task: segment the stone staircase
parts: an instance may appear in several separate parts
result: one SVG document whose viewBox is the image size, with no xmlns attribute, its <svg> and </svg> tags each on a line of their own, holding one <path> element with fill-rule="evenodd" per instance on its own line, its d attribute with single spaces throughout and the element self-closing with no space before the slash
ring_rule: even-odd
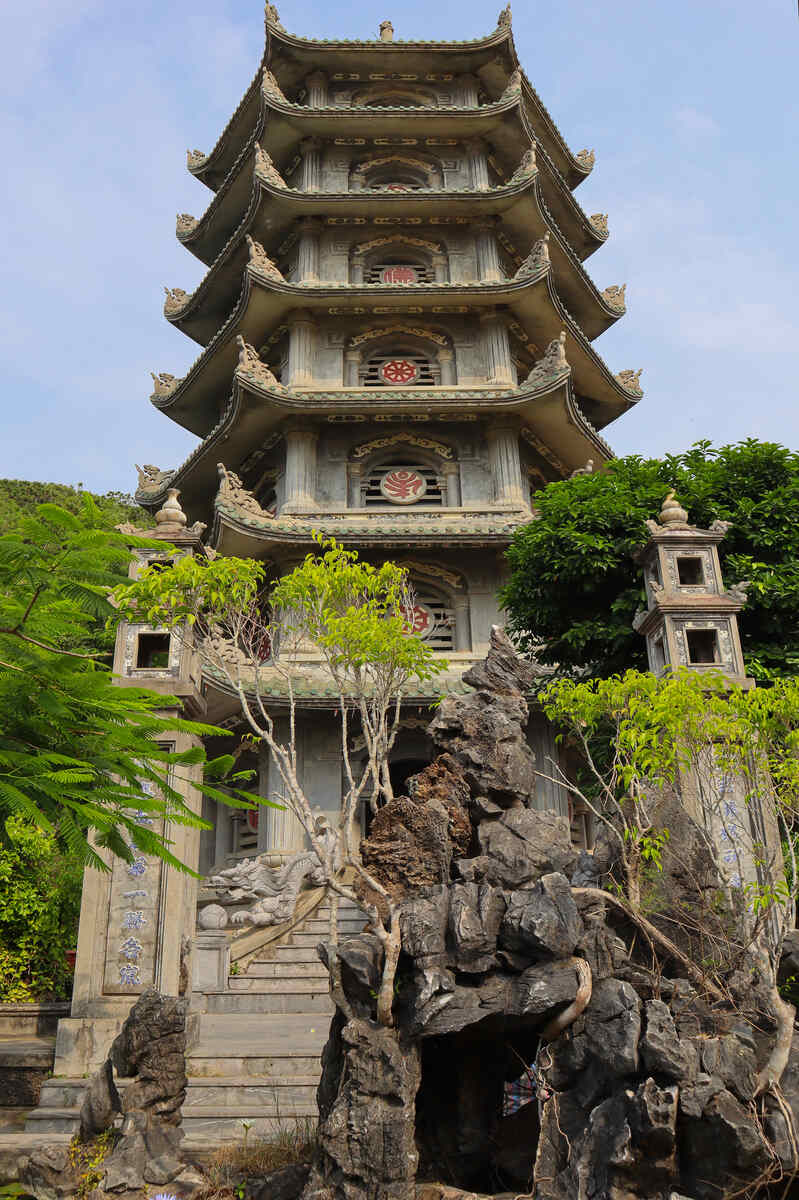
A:
<svg viewBox="0 0 799 1200">
<path fill-rule="evenodd" d="M 192 996 L 191 1043 L 187 1055 L 188 1088 L 183 1110 L 183 1129 L 188 1139 L 209 1137 L 217 1142 L 242 1138 L 246 1124 L 252 1136 L 273 1137 L 279 1128 L 317 1115 L 315 1091 L 320 1077 L 320 1055 L 327 1038 L 333 1005 L 329 995 L 327 973 L 316 953 L 316 945 L 329 937 L 330 905 L 326 898 L 309 915 L 261 956 L 256 955 L 243 973 L 230 975 L 225 988 Z M 27 1132 L 75 1132 L 87 1079 L 56 1077 L 44 1083 L 39 1108 L 28 1114 Z M 366 916 L 356 907 L 341 901 L 338 919 L 340 939 L 362 931 Z"/>
</svg>

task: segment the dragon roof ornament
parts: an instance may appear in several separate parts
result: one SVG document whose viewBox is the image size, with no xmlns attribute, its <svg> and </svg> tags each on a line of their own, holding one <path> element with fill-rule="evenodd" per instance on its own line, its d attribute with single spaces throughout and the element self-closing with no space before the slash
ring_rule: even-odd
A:
<svg viewBox="0 0 799 1200">
<path fill-rule="evenodd" d="M 518 268 L 514 276 L 514 280 L 520 280 L 537 273 L 543 268 L 549 265 L 550 261 L 549 248 L 550 233 L 548 230 L 542 237 L 535 241 L 530 251 Z"/>
<path fill-rule="evenodd" d="M 542 357 L 537 361 L 524 382 L 523 387 L 540 383 L 569 371 L 570 367 L 565 354 L 566 331 L 562 330 L 559 336 L 549 343 Z"/>
<path fill-rule="evenodd" d="M 609 307 L 622 311 L 626 308 L 625 300 L 626 284 L 618 286 L 616 285 L 607 286 L 601 293 L 602 298 Z"/>
<path fill-rule="evenodd" d="M 187 166 L 190 171 L 194 171 L 200 168 L 207 160 L 207 155 L 198 149 L 187 149 Z"/>
<path fill-rule="evenodd" d="M 262 244 L 252 238 L 249 233 L 245 237 L 249 252 L 249 263 L 257 269 L 260 273 L 281 282 L 285 282 L 285 278 L 277 266 L 267 254 Z"/>
<path fill-rule="evenodd" d="M 265 67 L 262 76 L 262 90 L 265 97 L 275 99 L 283 103 L 289 103 L 276 78 L 270 69 Z"/>
<path fill-rule="evenodd" d="M 156 493 L 162 490 L 164 486 L 176 473 L 175 469 L 162 470 L 152 464 L 145 464 L 141 466 L 135 464 L 138 475 L 137 494 L 144 493 Z"/>
<path fill-rule="evenodd" d="M 176 233 L 178 237 L 186 236 L 192 232 L 199 224 L 199 220 L 192 215 L 187 213 L 178 213 L 176 219 Z"/>
<path fill-rule="evenodd" d="M 239 355 L 236 373 L 245 377 L 262 386 L 282 391 L 287 390 L 277 379 L 266 363 L 262 361 L 255 347 L 245 341 L 242 335 L 238 334 L 235 339 L 239 349 Z"/>
<path fill-rule="evenodd" d="M 181 381 L 180 378 L 166 372 L 162 372 L 158 374 L 151 372 L 151 376 L 154 384 L 154 388 L 151 397 L 167 397 L 175 391 Z"/>
<path fill-rule="evenodd" d="M 164 312 L 166 316 L 173 315 L 182 309 L 190 298 L 190 294 L 183 289 L 179 288 L 171 288 L 165 287 L 166 298 L 164 304 Z"/>
<path fill-rule="evenodd" d="M 644 393 L 639 381 L 643 369 L 633 370 L 628 369 L 618 372 L 615 376 L 616 380 L 629 392 L 636 393 L 641 397 Z"/>
<path fill-rule="evenodd" d="M 245 513 L 260 520 L 275 520 L 275 514 L 262 508 L 252 492 L 245 488 L 241 479 L 238 475 L 226 468 L 224 464 L 218 462 L 217 467 L 220 482 L 216 500 L 217 504 L 228 504 Z"/>
<path fill-rule="evenodd" d="M 595 163 L 595 153 L 593 149 L 583 149 L 575 155 L 575 160 L 586 170 L 591 170 Z"/>
<path fill-rule="evenodd" d="M 285 32 L 285 28 L 280 20 L 278 11 L 275 5 L 267 0 L 265 7 L 265 22 L 272 25 Z"/>
<path fill-rule="evenodd" d="M 510 76 L 508 82 L 497 103 L 502 103 L 521 95 L 522 89 L 522 73 L 520 69 L 516 68 Z"/>
<path fill-rule="evenodd" d="M 268 152 L 263 149 L 257 142 L 255 145 L 255 169 L 256 173 L 268 182 L 283 189 L 287 189 L 287 184 L 275 166 Z"/>
<path fill-rule="evenodd" d="M 608 214 L 604 213 L 596 213 L 589 216 L 589 221 L 595 230 L 599 235 L 604 237 L 608 235 Z"/>
<path fill-rule="evenodd" d="M 512 21 L 512 10 L 511 5 L 509 2 L 500 12 L 497 19 L 497 28 L 507 27 L 511 27 Z"/>
<path fill-rule="evenodd" d="M 517 183 L 532 176 L 537 169 L 536 154 L 536 150 L 535 145 L 533 145 L 524 152 L 519 164 L 513 173 L 509 181 L 509 184 Z"/>
</svg>

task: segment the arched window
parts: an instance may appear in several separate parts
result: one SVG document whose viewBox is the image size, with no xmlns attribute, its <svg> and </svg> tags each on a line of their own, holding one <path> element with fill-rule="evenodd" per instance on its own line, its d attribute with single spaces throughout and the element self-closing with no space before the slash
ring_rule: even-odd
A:
<svg viewBox="0 0 799 1200">
<path fill-rule="evenodd" d="M 348 387 L 383 387 L 404 388 L 416 386 L 450 386 L 456 383 L 455 357 L 447 336 L 435 330 L 426 330 L 398 323 L 397 325 L 367 330 L 354 336 L 344 356 L 345 377 L 344 384 Z"/>
<path fill-rule="evenodd" d="M 444 488 L 442 479 L 436 467 L 420 461 L 406 451 L 380 460 L 371 467 L 361 482 L 361 506 L 373 508 L 388 508 L 422 503 L 426 505 L 441 506 L 444 502 Z"/>
<path fill-rule="evenodd" d="M 350 177 L 350 190 L 417 190 L 443 187 L 443 173 L 438 161 L 412 154 L 390 153 L 371 158 L 353 165 Z"/>
</svg>

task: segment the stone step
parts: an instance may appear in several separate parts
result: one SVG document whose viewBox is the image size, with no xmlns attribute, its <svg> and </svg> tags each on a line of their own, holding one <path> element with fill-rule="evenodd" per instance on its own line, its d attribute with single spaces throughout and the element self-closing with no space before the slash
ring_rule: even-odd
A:
<svg viewBox="0 0 799 1200">
<path fill-rule="evenodd" d="M 187 1140 L 201 1138 L 208 1143 L 241 1142 L 244 1128 L 243 1122 L 247 1122 L 248 1134 L 251 1138 L 275 1139 L 280 1131 L 299 1124 L 312 1135 L 318 1119 L 318 1112 L 315 1104 L 307 1108 L 298 1107 L 290 1112 L 265 1113 L 244 1107 L 238 1111 L 226 1108 L 216 1109 L 202 1109 L 202 1115 L 192 1113 L 187 1116 L 184 1108 L 182 1127 Z"/>
<path fill-rule="evenodd" d="M 314 948 L 328 939 L 322 933 L 310 931 L 306 932 L 301 927 L 289 934 L 286 944 L 294 946 Z"/>
<path fill-rule="evenodd" d="M 257 1057 L 258 1047 L 251 1047 L 256 1054 L 246 1055 L 232 1055 L 227 1053 L 221 1058 L 210 1045 L 204 1048 L 209 1052 L 200 1056 L 187 1058 L 187 1074 L 191 1080 L 223 1079 L 232 1078 L 260 1085 L 266 1080 L 272 1079 L 289 1082 L 299 1077 L 313 1078 L 318 1081 L 320 1073 L 321 1044 L 317 1053 L 307 1055 L 287 1054 L 283 1056 Z"/>
<path fill-rule="evenodd" d="M 62 1106 L 44 1107 L 40 1106 L 29 1113 L 26 1119 L 25 1128 L 25 1133 L 43 1134 L 47 1133 L 64 1134 L 72 1134 L 78 1131 L 80 1120 L 80 1107 L 68 1107 Z"/>
<path fill-rule="evenodd" d="M 206 1012 L 210 1014 L 308 1014 L 333 1015 L 333 1005 L 327 989 L 317 989 L 313 992 L 294 994 L 279 990 L 274 992 L 254 991 L 225 991 L 205 993 Z M 271 981 L 253 981 L 267 984 Z"/>
<path fill-rule="evenodd" d="M 308 918 L 297 927 L 299 931 L 318 932 L 327 937 L 330 930 L 330 923 L 329 918 L 313 916 Z M 358 933 L 363 932 L 366 921 L 365 917 L 344 918 L 339 917 L 338 924 L 339 936 L 343 933 Z"/>
<path fill-rule="evenodd" d="M 281 956 L 272 960 L 254 961 L 241 976 L 231 976 L 231 981 L 242 978 L 287 979 L 305 978 L 327 980 L 328 974 L 324 965 L 317 959 L 310 961 L 284 961 Z"/>
<path fill-rule="evenodd" d="M 319 1071 L 309 1075 L 296 1075 L 290 1078 L 254 1079 L 250 1076 L 190 1077 L 183 1109 L 184 1118 L 199 1108 L 228 1108 L 251 1107 L 265 1113 L 291 1111 L 298 1107 L 305 1108 L 315 1105 Z"/>
<path fill-rule="evenodd" d="M 247 974 L 228 977 L 228 990 L 235 993 L 254 993 L 303 996 L 304 995 L 329 994 L 327 977 L 311 977 L 300 975 L 274 978 Z"/>
<path fill-rule="evenodd" d="M 253 966 L 256 961 L 266 963 L 276 961 L 306 963 L 315 963 L 322 965 L 319 959 L 314 946 L 296 946 L 284 943 L 277 947 L 272 956 L 253 960 Z"/>
</svg>

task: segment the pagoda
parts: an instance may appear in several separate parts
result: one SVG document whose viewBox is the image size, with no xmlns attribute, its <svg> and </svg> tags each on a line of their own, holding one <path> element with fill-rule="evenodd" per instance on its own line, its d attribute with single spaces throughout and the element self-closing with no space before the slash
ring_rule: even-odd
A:
<svg viewBox="0 0 799 1200">
<path fill-rule="evenodd" d="M 407 567 L 416 594 L 415 629 L 449 661 L 448 673 L 408 697 L 393 763 L 395 789 L 430 759 L 429 701 L 443 689 L 460 688 L 462 672 L 487 652 L 490 627 L 502 620 L 497 595 L 505 576 L 504 551 L 515 530 L 532 519 L 536 490 L 612 457 L 599 431 L 640 400 L 639 371 L 613 374 L 593 344 L 624 313 L 624 287 L 597 288 L 583 264 L 608 238 L 606 217 L 584 213 L 573 193 L 593 168 L 593 151 L 571 152 L 520 66 L 507 7 L 488 37 L 452 42 L 398 41 L 388 20 L 373 41 L 316 41 L 287 34 L 272 3 L 266 5 L 266 47 L 256 75 L 213 149 L 188 153 L 188 171 L 212 192 L 203 216 L 178 215 L 177 238 L 208 269 L 193 293 L 167 288 L 165 317 L 198 345 L 198 357 L 184 376 L 154 375 L 153 405 L 201 440 L 176 470 L 141 469 L 137 501 L 152 511 L 174 510 L 177 490 L 199 551 L 200 528 L 215 553 L 260 559 L 278 577 L 313 548 L 313 533 L 333 536 L 372 562 L 389 558 Z M 144 980 L 122 973 L 114 931 L 130 882 L 85 894 L 78 962 L 79 1000 L 62 1029 L 57 1075 L 77 1078 L 97 1063 Z M 324 978 L 294 1007 L 286 1000 L 287 970 L 236 979 L 230 956 L 253 972 L 265 930 L 246 933 L 244 950 L 206 922 L 195 936 L 192 1009 L 201 1015 L 200 1048 L 216 1063 L 222 1018 L 330 1011 Z M 296 686 L 302 785 L 322 814 L 339 810 L 342 770 L 334 690 L 312 665 Z M 215 828 L 202 834 L 192 865 L 205 877 L 257 853 L 277 864 L 304 846 L 304 831 L 290 813 L 273 809 L 243 815 L 223 808 L 204 813 Z M 240 718 L 234 701 L 212 677 L 180 676 L 197 669 L 143 630 L 122 629 L 116 667 L 127 680 L 190 696 L 209 720 L 234 728 Z M 180 930 L 194 931 L 197 896 L 188 886 L 181 892 L 184 914 L 154 915 L 151 981 L 173 995 L 182 985 Z M 255 1051 L 243 1025 L 224 1045 L 239 1045 L 242 1077 L 254 1072 L 248 1053 L 272 1058 L 277 1049 Z M 539 754 L 555 753 L 552 732 L 541 715 L 531 720 L 530 741 Z M 542 780 L 537 806 L 567 812 L 566 797 Z M 275 774 L 265 758 L 255 761 L 262 795 L 276 795 Z M 277 675 L 270 697 L 275 713 L 286 704 Z M 49 1128 L 70 1128 L 64 1113 Z"/>
</svg>

